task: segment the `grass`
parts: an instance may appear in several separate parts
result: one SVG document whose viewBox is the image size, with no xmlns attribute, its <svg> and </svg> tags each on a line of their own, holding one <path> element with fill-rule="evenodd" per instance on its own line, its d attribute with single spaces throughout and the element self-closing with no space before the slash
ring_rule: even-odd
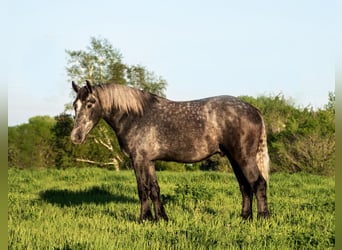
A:
<svg viewBox="0 0 342 250">
<path fill-rule="evenodd" d="M 268 220 L 260 220 L 244 221 L 240 220 L 241 198 L 237 182 L 233 174 L 212 172 L 185 172 L 181 173 L 165 172 L 157 172 L 165 206 L 170 222 L 138 222 L 140 206 L 136 189 L 136 183 L 133 171 L 114 172 L 100 169 L 86 168 L 61 170 L 50 169 L 44 170 L 8 170 L 8 243 L 9 249 L 333 249 L 335 244 L 335 182 L 333 177 L 325 177 L 306 174 L 273 174 L 270 179 L 268 194 L 272 217 Z"/>
</svg>

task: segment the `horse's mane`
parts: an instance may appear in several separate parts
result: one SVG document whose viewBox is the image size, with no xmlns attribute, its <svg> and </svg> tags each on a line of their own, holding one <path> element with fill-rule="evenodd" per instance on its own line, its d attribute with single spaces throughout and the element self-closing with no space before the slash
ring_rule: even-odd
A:
<svg viewBox="0 0 342 250">
<path fill-rule="evenodd" d="M 104 110 L 110 110 L 113 108 L 117 109 L 125 113 L 133 113 L 137 114 L 142 115 L 147 107 L 158 100 L 157 96 L 141 90 L 123 85 L 119 84 L 100 84 L 92 87 L 97 94 L 99 99 Z"/>
</svg>

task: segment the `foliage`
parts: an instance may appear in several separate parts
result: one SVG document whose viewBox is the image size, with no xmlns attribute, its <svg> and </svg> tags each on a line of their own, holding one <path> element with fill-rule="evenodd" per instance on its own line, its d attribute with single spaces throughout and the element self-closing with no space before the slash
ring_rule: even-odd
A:
<svg viewBox="0 0 342 250">
<path fill-rule="evenodd" d="M 113 47 L 107 39 L 103 39 L 92 37 L 89 46 L 84 50 L 67 50 L 66 52 L 68 56 L 68 65 L 66 68 L 68 76 L 70 80 L 80 84 L 84 84 L 85 80 L 89 80 L 95 83 L 101 83 L 105 84 L 110 83 L 122 84 L 132 86 L 164 97 L 167 83 L 162 77 L 155 75 L 154 72 L 147 70 L 147 68 L 141 65 L 132 65 L 125 64 L 122 60 L 122 56 L 119 50 L 113 48 Z"/>
<path fill-rule="evenodd" d="M 114 172 L 96 168 L 72 168 L 65 170 L 48 169 L 36 171 L 8 169 L 8 249 L 15 249 L 333 249 L 335 245 L 335 178 L 300 173 L 296 174 L 276 173 L 272 175 L 268 191 L 271 216 L 270 220 L 258 220 L 244 221 L 240 220 L 241 196 L 237 182 L 232 173 L 207 172 L 190 172 L 178 173 L 165 171 L 158 173 L 160 187 L 166 210 L 171 220 L 167 223 L 163 222 L 154 223 L 148 222 L 138 223 L 140 205 L 133 171 Z"/>
<path fill-rule="evenodd" d="M 168 170 L 170 171 L 181 172 L 186 171 L 185 166 L 187 164 L 174 162 L 166 161 L 156 161 L 155 164 L 155 169 L 158 171 L 164 171 Z"/>
<path fill-rule="evenodd" d="M 37 116 L 29 119 L 29 123 L 8 128 L 8 159 L 9 167 L 26 168 L 44 168 L 54 166 L 53 158 L 55 157 L 55 153 L 51 146 L 53 137 L 52 136 L 51 129 L 55 123 L 54 119 L 48 116 Z"/>
<path fill-rule="evenodd" d="M 285 99 L 281 94 L 273 97 L 261 97 L 257 98 L 249 97 L 240 97 L 244 100 L 254 105 L 260 109 L 265 118 L 268 135 L 268 145 L 271 161 L 272 161 L 271 170 L 276 171 L 294 172 L 303 171 L 310 173 L 329 175 L 334 175 L 335 171 L 335 94 L 331 92 L 329 95 L 329 100 L 324 109 L 315 110 L 311 107 L 302 108 L 296 108 L 290 101 Z"/>
<path fill-rule="evenodd" d="M 92 37 L 89 45 L 86 50 L 66 50 L 67 55 L 69 56 L 68 60 L 67 73 L 71 80 L 77 82 L 84 83 L 86 79 L 94 82 L 103 83 L 111 82 L 119 84 L 126 84 L 125 74 L 125 70 L 127 66 L 122 62 L 122 56 L 119 50 L 113 48 L 109 41 L 105 39 L 97 39 Z"/>
<path fill-rule="evenodd" d="M 73 121 L 69 115 L 65 114 L 62 114 L 56 117 L 55 116 L 56 124 L 51 130 L 54 136 L 54 142 L 53 146 L 56 154 L 55 161 L 55 165 L 59 168 L 73 167 L 73 160 L 71 157 L 73 151 L 73 147 L 71 143 L 70 137 L 70 133 L 72 129 L 72 125 Z"/>
<path fill-rule="evenodd" d="M 208 171 L 212 171 L 231 172 L 232 170 L 231 166 L 226 156 L 222 156 L 217 154 L 201 162 L 200 166 L 200 170 Z"/>
</svg>

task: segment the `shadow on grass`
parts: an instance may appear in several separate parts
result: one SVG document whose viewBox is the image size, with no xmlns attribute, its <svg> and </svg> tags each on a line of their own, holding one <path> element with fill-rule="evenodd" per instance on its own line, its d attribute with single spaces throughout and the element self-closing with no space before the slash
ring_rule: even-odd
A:
<svg viewBox="0 0 342 250">
<path fill-rule="evenodd" d="M 106 190 L 104 187 L 95 186 L 89 189 L 77 191 L 73 191 L 65 189 L 51 189 L 44 191 L 40 193 L 40 198 L 44 201 L 61 207 L 68 206 L 76 206 L 84 204 L 88 204 L 92 203 L 97 204 L 104 204 L 112 202 L 119 203 L 138 203 L 138 200 L 121 194 L 113 194 Z"/>
</svg>

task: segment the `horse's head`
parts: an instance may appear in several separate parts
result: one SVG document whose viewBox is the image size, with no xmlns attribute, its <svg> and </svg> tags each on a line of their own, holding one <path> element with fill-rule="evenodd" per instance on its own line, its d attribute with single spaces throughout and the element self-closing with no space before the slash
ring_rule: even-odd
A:
<svg viewBox="0 0 342 250">
<path fill-rule="evenodd" d="M 92 129 L 98 123 L 102 116 L 102 109 L 100 103 L 96 94 L 95 94 L 89 81 L 86 81 L 86 86 L 82 87 L 77 86 L 73 81 L 72 86 L 74 90 L 77 94 L 76 98 L 73 104 L 75 112 L 75 118 L 74 127 L 71 133 L 71 138 L 72 142 L 76 144 L 80 144 L 84 142 L 87 136 Z"/>
</svg>

